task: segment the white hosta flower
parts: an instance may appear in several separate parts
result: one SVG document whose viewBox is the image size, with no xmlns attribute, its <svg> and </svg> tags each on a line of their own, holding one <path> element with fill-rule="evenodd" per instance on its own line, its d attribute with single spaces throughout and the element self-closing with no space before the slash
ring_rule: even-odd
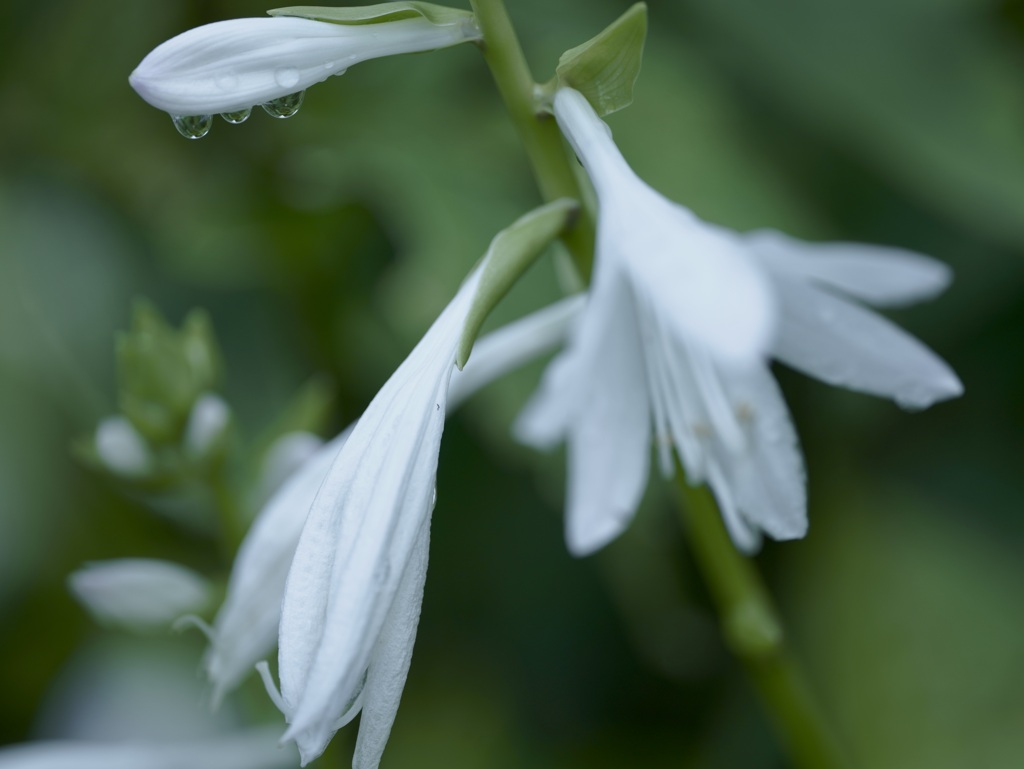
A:
<svg viewBox="0 0 1024 769">
<path fill-rule="evenodd" d="M 349 66 L 371 58 L 443 48 L 480 37 L 475 25 L 465 20 L 447 24 L 435 24 L 422 17 L 368 24 L 340 24 L 283 16 L 268 18 L 248 18 L 217 22 L 192 29 L 164 43 L 147 55 L 128 79 L 131 85 L 147 103 L 176 116 L 234 113 L 299 92 L 334 75 L 342 74 Z"/>
<path fill-rule="evenodd" d="M 186 742 L 153 743 L 149 742 L 119 743 L 97 743 L 74 740 L 57 740 L 0 747 L 0 769 L 288 769 L 296 764 L 293 751 L 279 748 L 276 730 L 254 729 L 229 735 Z"/>
<path fill-rule="evenodd" d="M 214 686 L 214 701 L 218 700 L 272 650 L 277 638 L 286 580 L 307 515 L 339 452 L 353 429 L 349 427 L 310 457 L 280 488 L 263 508 L 240 547 L 228 585 L 227 596 L 211 630 L 211 645 L 205 662 L 208 674 Z M 464 370 L 452 372 L 447 402 L 448 411 L 453 409 L 467 397 L 514 368 L 552 349 L 563 339 L 570 320 L 577 315 L 581 307 L 580 298 L 572 298 L 558 303 L 479 339 L 475 346 L 473 356 Z M 411 632 L 408 627 L 396 628 L 397 635 L 416 631 L 413 623 Z M 396 706 L 401 686 L 393 694 Z"/>
<path fill-rule="evenodd" d="M 209 605 L 211 598 L 211 586 L 203 577 L 180 565 L 156 559 L 126 558 L 91 563 L 68 576 L 70 591 L 99 622 L 142 631 L 168 628 L 183 615 L 202 612 Z"/>
<path fill-rule="evenodd" d="M 122 416 L 113 416 L 103 419 L 97 427 L 94 439 L 94 445 L 98 456 L 108 469 L 121 476 L 132 478 L 144 475 L 152 468 L 153 459 L 146 440 L 128 419 Z"/>
<path fill-rule="evenodd" d="M 767 365 L 767 353 L 830 382 L 922 405 L 960 393 L 959 380 L 939 358 L 891 323 L 838 296 L 838 291 L 869 301 L 919 298 L 944 286 L 943 269 L 927 258 L 900 251 L 842 244 L 811 246 L 770 233 L 739 234 L 704 223 L 687 210 L 664 199 L 636 177 L 618 151 L 606 127 L 580 93 L 564 88 L 555 96 L 555 116 L 593 181 L 599 204 L 597 252 L 590 300 L 567 350 L 550 366 L 541 388 L 522 415 L 516 430 L 524 441 L 544 448 L 566 439 L 570 466 L 566 527 L 568 547 L 578 556 L 593 552 L 618 535 L 630 523 L 647 480 L 652 423 L 664 474 L 673 473 L 672 447 L 677 450 L 690 483 L 707 482 L 713 489 L 734 542 L 745 551 L 758 547 L 761 531 L 778 540 L 799 537 L 806 532 L 806 500 L 803 462 L 792 420 Z"/>
</svg>

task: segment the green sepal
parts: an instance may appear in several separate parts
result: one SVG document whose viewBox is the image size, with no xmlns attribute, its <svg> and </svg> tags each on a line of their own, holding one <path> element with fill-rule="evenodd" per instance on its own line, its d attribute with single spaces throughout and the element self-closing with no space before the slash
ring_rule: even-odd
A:
<svg viewBox="0 0 1024 769">
<path fill-rule="evenodd" d="M 223 363 L 208 314 L 201 310 L 192 310 L 185 319 L 180 331 L 169 325 L 155 307 L 141 299 L 134 304 L 130 331 L 117 335 L 116 350 L 119 385 L 119 404 L 122 412 L 145 438 L 155 444 L 177 443 L 196 399 L 204 392 L 216 389 L 222 377 Z"/>
<path fill-rule="evenodd" d="M 594 38 L 563 53 L 556 68 L 557 87 L 570 87 L 582 93 L 601 117 L 626 107 L 632 102 L 634 85 L 640 71 L 647 27 L 647 8 L 645 2 L 635 4 L 614 22 Z"/>
<path fill-rule="evenodd" d="M 411 18 L 423 18 L 436 25 L 447 25 L 474 18 L 470 11 L 411 0 L 406 2 L 393 2 L 357 7 L 339 7 L 299 6 L 276 9 L 267 12 L 272 16 L 290 16 L 345 25 L 362 25 L 391 22 Z"/>
<path fill-rule="evenodd" d="M 492 310 L 549 244 L 574 223 L 579 211 L 579 202 L 563 197 L 536 209 L 521 217 L 494 237 L 484 258 L 483 272 L 464 324 L 457 354 L 456 363 L 460 370 L 465 366 L 482 325 Z"/>
</svg>

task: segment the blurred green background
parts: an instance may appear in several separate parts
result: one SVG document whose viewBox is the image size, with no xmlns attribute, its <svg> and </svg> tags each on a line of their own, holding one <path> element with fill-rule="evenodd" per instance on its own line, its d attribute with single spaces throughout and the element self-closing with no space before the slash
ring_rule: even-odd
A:
<svg viewBox="0 0 1024 769">
<path fill-rule="evenodd" d="M 326 436 L 355 418 L 453 292 L 496 230 L 539 202 L 528 168 L 478 52 L 471 47 L 365 63 L 309 91 L 299 116 L 282 122 L 258 112 L 242 127 L 217 121 L 206 139 L 188 142 L 128 88 L 127 75 L 152 47 L 191 26 L 265 11 L 249 1 L 9 0 L 0 7 L 0 618 L 0 743 L 73 733 L 107 736 L 100 705 L 90 727 L 69 727 L 69 681 L 82 681 L 120 731 L 176 737 L 212 728 L 202 709 L 198 635 L 138 640 L 95 628 L 66 593 L 65 576 L 85 561 L 129 555 L 171 558 L 218 577 L 226 572 L 215 540 L 175 525 L 73 459 L 71 444 L 115 410 L 114 333 L 127 327 L 133 297 L 150 298 L 176 325 L 192 306 L 209 310 L 227 361 L 226 397 L 235 411 L 239 446 L 263 436 L 304 385 L 319 375 L 333 405 L 320 425 Z M 647 50 L 634 105 L 609 120 L 625 155 L 650 184 L 712 221 L 740 229 L 775 227 L 802 237 L 891 243 L 934 255 L 952 265 L 958 278 L 948 296 L 895 317 L 953 364 L 966 385 L 966 397 L 919 414 L 779 371 L 802 438 L 810 476 L 811 533 L 803 542 L 767 545 L 759 558 L 822 703 L 863 768 L 1024 766 L 1024 517 L 1020 516 L 1024 451 L 1024 3 L 1019 0 L 652 0 Z M 663 482 L 657 479 L 630 533 L 593 559 L 571 560 L 561 542 L 562 459 L 535 456 L 509 441 L 508 425 L 539 375 L 539 364 L 475 397 L 448 426 L 442 451 L 430 573 L 415 659 L 385 767 L 789 767 L 737 664 L 725 653 Z M 629 6 L 612 0 L 509 0 L 537 78 L 548 78 L 561 51 L 593 35 Z M 545 259 L 500 308 L 498 321 L 513 318 L 554 298 L 554 267 Z M 132 671 L 185 671 L 178 716 L 163 713 L 173 675 L 142 685 Z M 268 716 L 254 686 L 243 690 L 221 720 Z M 340 765 L 355 733 L 348 729 L 323 765 Z"/>
</svg>

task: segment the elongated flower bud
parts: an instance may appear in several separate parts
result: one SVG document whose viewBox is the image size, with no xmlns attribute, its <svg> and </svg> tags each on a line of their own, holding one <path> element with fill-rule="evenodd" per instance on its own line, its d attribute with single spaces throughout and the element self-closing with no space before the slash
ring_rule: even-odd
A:
<svg viewBox="0 0 1024 769">
<path fill-rule="evenodd" d="M 269 18 L 249 18 L 223 21 L 197 27 L 163 43 L 146 56 L 129 78 L 130 84 L 146 102 L 173 115 L 208 115 L 216 113 L 234 113 L 301 91 L 364 60 L 388 55 L 433 50 L 476 39 L 480 33 L 470 21 L 462 20 L 448 24 L 435 24 L 425 18 L 408 18 L 380 23 L 348 25 L 281 16 Z"/>
</svg>

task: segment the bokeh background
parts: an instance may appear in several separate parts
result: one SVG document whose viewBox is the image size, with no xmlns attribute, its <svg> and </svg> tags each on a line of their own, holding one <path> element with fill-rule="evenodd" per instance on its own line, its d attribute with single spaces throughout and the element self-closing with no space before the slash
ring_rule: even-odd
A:
<svg viewBox="0 0 1024 769">
<path fill-rule="evenodd" d="M 201 526 L 181 527 L 75 459 L 70 446 L 116 408 L 113 336 L 128 325 L 133 298 L 147 297 L 176 324 L 194 306 L 208 309 L 225 355 L 238 446 L 251 454 L 290 406 L 306 404 L 309 422 L 326 437 L 355 418 L 445 302 L 496 231 L 539 202 L 527 165 L 478 52 L 471 47 L 365 63 L 309 91 L 300 114 L 286 122 L 258 113 L 240 127 L 217 121 L 205 140 L 187 141 L 128 88 L 127 75 L 153 46 L 191 26 L 264 11 L 246 1 L 9 0 L 0 6 L 0 716 L 0 744 L 53 736 L 181 738 L 276 717 L 252 681 L 212 719 L 203 706 L 199 634 L 139 638 L 95 627 L 66 592 L 65 575 L 86 561 L 129 555 L 170 558 L 222 579 L 226 569 L 218 543 Z M 895 243 L 951 263 L 957 282 L 940 301 L 894 314 L 957 368 L 967 396 L 919 414 L 779 371 L 802 438 L 810 475 L 811 534 L 802 542 L 767 545 L 759 558 L 824 708 L 864 768 L 1024 766 L 1024 518 L 1021 514 L 1024 411 L 1024 4 L 1018 0 L 652 0 L 647 50 L 634 105 L 609 119 L 625 155 L 652 185 L 712 221 L 736 228 L 776 227 L 805 238 Z M 534 456 L 508 439 L 509 424 L 539 375 L 539 364 L 480 394 L 449 422 L 443 447 L 427 594 L 411 677 L 384 762 L 389 767 L 789 767 L 739 667 L 724 649 L 665 484 L 657 478 L 630 533 L 592 559 L 570 559 L 561 542 L 562 458 Z M 510 0 L 537 78 L 547 79 L 560 52 L 595 34 L 629 5 L 614 0 Z M 541 306 L 556 295 L 554 267 L 546 258 L 499 308 L 499 321 Z M 319 766 L 344 766 L 354 733 L 350 727 Z"/>
</svg>

